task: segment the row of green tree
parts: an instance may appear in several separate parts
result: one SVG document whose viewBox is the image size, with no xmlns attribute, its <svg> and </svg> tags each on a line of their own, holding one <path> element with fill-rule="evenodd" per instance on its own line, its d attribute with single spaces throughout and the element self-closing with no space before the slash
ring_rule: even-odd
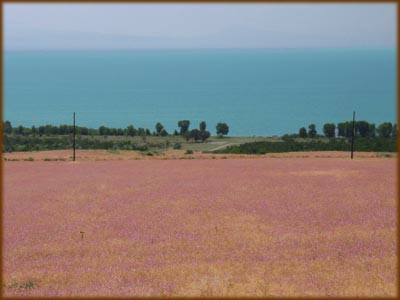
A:
<svg viewBox="0 0 400 300">
<path fill-rule="evenodd" d="M 3 135 L 3 152 L 35 151 L 57 150 L 72 149 L 72 138 L 69 136 L 45 136 L 41 137 L 37 136 L 7 135 Z M 76 142 L 76 149 L 95 149 L 118 150 L 128 150 L 147 151 L 151 145 L 148 145 L 144 143 L 136 143 L 129 139 L 98 139 L 87 137 L 79 137 Z"/>
<path fill-rule="evenodd" d="M 397 136 L 397 123 L 393 124 L 390 122 L 384 122 L 376 128 L 375 123 L 370 123 L 366 121 L 355 121 L 354 124 L 354 132 L 356 137 L 373 137 L 378 136 L 386 138 L 393 136 Z M 347 121 L 345 122 L 341 122 L 336 125 L 333 123 L 327 123 L 323 125 L 323 132 L 324 136 L 329 138 L 340 137 L 344 137 L 348 138 L 352 137 L 353 125 L 353 121 Z M 304 127 L 299 129 L 298 137 L 305 138 L 314 138 L 318 136 L 315 123 L 308 126 L 308 130 Z"/>
<path fill-rule="evenodd" d="M 148 128 L 136 128 L 132 125 L 127 126 L 126 128 L 110 128 L 105 126 L 101 126 L 97 129 L 78 126 L 75 127 L 75 131 L 77 135 L 84 135 L 119 136 L 168 136 L 169 134 L 161 123 L 157 122 L 155 126 L 155 131 L 151 132 Z M 41 136 L 44 135 L 48 136 L 55 135 L 71 135 L 74 131 L 74 127 L 71 125 L 62 125 L 56 126 L 52 125 L 36 126 L 29 127 L 19 126 L 13 127 L 10 121 L 5 121 L 3 124 L 3 134 L 25 135 L 23 136 L 37 135 Z M 176 129 L 172 135 L 181 135 L 187 140 L 192 139 L 196 141 L 200 140 L 204 141 L 210 137 L 210 132 L 206 130 L 206 122 L 204 121 L 200 122 L 199 129 L 195 129 L 189 130 L 190 124 L 190 120 L 182 120 L 177 123 L 179 128 L 179 133 Z M 216 126 L 216 133 L 221 137 L 228 134 L 229 130 L 229 126 L 225 123 L 220 122 Z"/>
<path fill-rule="evenodd" d="M 326 141 L 319 140 L 305 141 L 300 142 L 293 139 L 286 139 L 280 142 L 269 142 L 265 141 L 248 143 L 228 147 L 224 149 L 216 151 L 216 153 L 245 154 L 263 154 L 270 153 L 291 152 L 314 151 L 351 151 L 351 142 L 347 139 L 330 139 Z M 359 137 L 354 145 L 354 151 L 377 152 L 397 152 L 397 143 L 396 138 L 370 137 Z"/>
</svg>

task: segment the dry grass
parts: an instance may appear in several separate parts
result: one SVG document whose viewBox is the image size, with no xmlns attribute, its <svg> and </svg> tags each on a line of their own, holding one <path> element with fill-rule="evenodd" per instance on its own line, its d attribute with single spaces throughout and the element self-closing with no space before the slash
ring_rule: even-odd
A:
<svg viewBox="0 0 400 300">
<path fill-rule="evenodd" d="M 176 150 L 171 148 L 161 151 L 146 151 L 142 152 L 122 150 L 76 150 L 76 160 L 81 161 L 98 161 L 121 160 L 160 160 L 183 159 L 215 159 L 238 158 L 258 158 L 262 157 L 275 158 L 338 158 L 349 159 L 350 152 L 334 151 L 296 152 L 276 153 L 271 153 L 263 155 L 237 154 L 225 154 L 203 153 L 195 149 L 193 154 L 189 155 L 185 154 L 186 150 Z M 72 161 L 72 150 L 56 150 L 52 151 L 3 153 L 3 160 L 8 161 Z M 355 158 L 388 158 L 397 157 L 397 153 L 355 152 Z M 150 152 L 152 156 L 145 155 Z"/>
<path fill-rule="evenodd" d="M 11 161 L 4 162 L 4 217 L 3 279 L 5 296 L 274 296 L 395 296 L 397 291 L 396 268 L 396 158 L 367 157 L 350 160 L 343 157 L 329 158 L 310 157 L 285 159 L 262 156 L 254 159 L 226 159 L 162 160 L 154 158 L 137 160 L 78 161 L 74 163 L 65 161 Z M 80 230 L 85 232 L 82 240 Z"/>
</svg>

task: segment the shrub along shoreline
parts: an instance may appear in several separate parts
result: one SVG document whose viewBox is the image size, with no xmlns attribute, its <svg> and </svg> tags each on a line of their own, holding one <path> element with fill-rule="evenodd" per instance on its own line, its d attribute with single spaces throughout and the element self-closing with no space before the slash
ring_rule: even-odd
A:
<svg viewBox="0 0 400 300">
<path fill-rule="evenodd" d="M 263 154 L 270 153 L 293 152 L 320 151 L 351 151 L 351 141 L 344 139 L 338 139 L 334 138 L 327 141 L 320 140 L 306 141 L 297 141 L 291 138 L 288 138 L 280 142 L 267 142 L 267 141 L 247 143 L 228 147 L 224 149 L 215 151 L 214 153 L 233 154 Z M 375 137 L 373 138 L 355 138 L 354 151 L 367 152 L 397 152 L 397 138 L 389 138 Z"/>
<path fill-rule="evenodd" d="M 190 120 L 182 120 L 178 122 L 179 132 L 175 130 L 173 134 L 168 134 L 161 123 L 157 123 L 153 132 L 148 129 L 140 128 L 136 129 L 131 125 L 124 129 L 101 126 L 97 129 L 76 126 L 76 149 L 127 150 L 141 151 L 156 150 L 164 150 L 170 148 L 181 149 L 183 144 L 205 142 L 221 138 L 229 133 L 229 126 L 225 123 L 218 123 L 216 127 L 216 136 L 212 138 L 210 132 L 206 130 L 206 122 L 200 122 L 200 128 L 189 130 Z M 323 126 L 324 135 L 319 135 L 314 124 L 310 123 L 308 133 L 304 126 L 300 129 L 298 134 L 286 134 L 273 141 L 251 141 L 251 137 L 245 138 L 239 144 L 229 146 L 223 149 L 213 151 L 213 153 L 254 154 L 313 151 L 351 151 L 352 121 L 338 123 L 338 127 L 332 123 L 328 123 Z M 73 144 L 72 140 L 73 126 L 69 125 L 62 125 L 58 126 L 48 125 L 28 128 L 22 126 L 12 127 L 10 121 L 4 121 L 3 126 L 3 152 L 39 151 L 71 149 Z M 377 127 L 365 121 L 356 121 L 355 126 L 355 151 L 375 152 L 397 152 L 397 125 L 389 122 L 384 122 Z M 198 151 L 206 151 L 200 147 Z"/>
</svg>

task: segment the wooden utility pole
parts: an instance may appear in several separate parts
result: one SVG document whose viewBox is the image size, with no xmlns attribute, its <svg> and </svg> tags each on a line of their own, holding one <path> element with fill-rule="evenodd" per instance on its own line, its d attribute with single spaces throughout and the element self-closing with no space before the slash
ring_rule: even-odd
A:
<svg viewBox="0 0 400 300">
<path fill-rule="evenodd" d="M 73 161 L 75 161 L 75 145 L 76 147 L 75 138 L 76 133 L 75 122 L 75 111 L 73 114 Z"/>
<path fill-rule="evenodd" d="M 352 135 L 351 150 L 351 159 L 353 159 L 354 144 L 355 130 L 355 111 L 353 111 L 353 116 L 352 131 Z"/>
</svg>

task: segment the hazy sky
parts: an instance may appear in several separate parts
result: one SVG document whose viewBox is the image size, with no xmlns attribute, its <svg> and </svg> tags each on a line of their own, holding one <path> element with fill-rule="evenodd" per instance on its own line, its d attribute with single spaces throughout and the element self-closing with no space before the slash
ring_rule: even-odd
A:
<svg viewBox="0 0 400 300">
<path fill-rule="evenodd" d="M 158 48 L 284 48 L 325 47 L 396 47 L 396 4 L 267 4 L 200 4 L 45 4 L 21 4 L 4 4 L 4 42 L 6 50 L 49 49 L 113 49 Z"/>
</svg>

